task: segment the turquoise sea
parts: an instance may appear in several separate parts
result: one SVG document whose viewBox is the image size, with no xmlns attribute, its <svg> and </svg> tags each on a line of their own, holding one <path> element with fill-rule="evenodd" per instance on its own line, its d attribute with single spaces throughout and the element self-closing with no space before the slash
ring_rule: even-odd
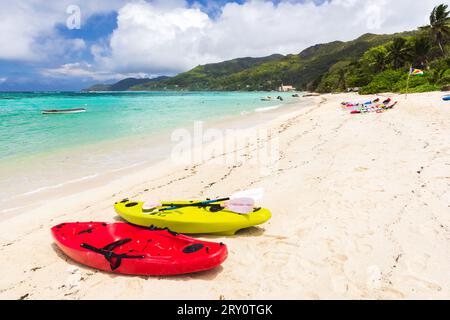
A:
<svg viewBox="0 0 450 320">
<path fill-rule="evenodd" d="M 255 110 L 280 104 L 280 102 L 262 102 L 260 98 L 269 94 L 265 93 L 244 93 L 192 92 L 186 93 L 164 92 L 128 92 L 126 93 L 0 93 L 0 159 L 5 159 L 45 152 L 82 144 L 86 144 L 139 134 L 152 133 L 172 128 L 197 120 L 205 120 L 227 115 L 237 115 Z M 87 108 L 87 113 L 64 115 L 42 115 L 40 110 L 49 109 L 63 109 L 65 108 Z M 284 94 L 287 99 L 290 95 Z"/>
<path fill-rule="evenodd" d="M 62 189 L 74 192 L 76 185 L 83 189 L 87 181 L 103 181 L 106 174 L 114 172 L 116 178 L 134 168 L 152 162 L 161 161 L 169 157 L 172 144 L 170 133 L 177 128 L 192 129 L 194 121 L 203 121 L 207 124 L 225 123 L 225 127 L 235 125 L 241 118 L 245 124 L 249 117 L 256 121 L 270 120 L 274 115 L 273 110 L 287 107 L 292 102 L 300 102 L 289 93 L 263 92 L 242 93 L 232 92 L 129 92 L 107 93 L 12 93 L 2 92 L 0 96 L 0 214 L 19 208 L 27 208 L 24 204 L 47 198 L 50 195 L 59 196 Z M 42 109 L 86 108 L 87 113 L 59 115 L 42 115 Z M 264 96 L 283 96 L 284 101 L 260 101 Z"/>
</svg>

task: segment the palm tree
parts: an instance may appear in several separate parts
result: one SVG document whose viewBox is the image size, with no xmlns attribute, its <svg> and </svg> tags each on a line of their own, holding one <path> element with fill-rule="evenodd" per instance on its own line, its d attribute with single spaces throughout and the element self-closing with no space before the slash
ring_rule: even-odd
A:
<svg viewBox="0 0 450 320">
<path fill-rule="evenodd" d="M 380 45 L 382 46 L 375 47 L 368 50 L 363 56 L 360 62 L 363 67 L 368 67 L 371 73 L 378 73 L 384 71 L 387 67 L 389 63 L 388 58 L 388 51 L 386 46 Z"/>
<path fill-rule="evenodd" d="M 408 51 L 406 38 L 399 37 L 394 39 L 394 40 L 390 45 L 388 49 L 389 49 L 388 56 L 389 59 L 392 63 L 394 69 L 398 69 L 404 67 L 406 62 L 407 62 L 410 57 L 410 53 Z"/>
<path fill-rule="evenodd" d="M 446 75 L 449 68 L 446 59 L 441 59 L 432 63 L 431 68 L 432 66 L 432 72 L 430 72 L 430 75 L 429 79 L 430 83 L 434 84 L 438 84 L 443 83 L 441 84 L 450 83 L 448 75 L 447 77 Z"/>
<path fill-rule="evenodd" d="M 387 56 L 386 52 L 379 50 L 381 51 L 377 51 L 373 52 L 373 59 L 370 65 L 375 71 L 376 72 L 381 72 L 385 70 L 386 69 L 387 61 Z"/>
<path fill-rule="evenodd" d="M 444 44 L 447 39 L 450 38 L 450 11 L 447 11 L 449 5 L 442 4 L 435 7 L 432 12 L 430 16 L 430 25 L 421 29 L 430 31 L 432 35 L 438 44 L 443 55 L 446 55 Z"/>
<path fill-rule="evenodd" d="M 427 37 L 422 36 L 420 37 L 415 38 L 410 49 L 411 53 L 409 54 L 414 58 L 414 62 L 416 66 L 421 68 L 425 68 L 428 63 L 428 57 L 432 47 L 430 41 Z"/>
</svg>

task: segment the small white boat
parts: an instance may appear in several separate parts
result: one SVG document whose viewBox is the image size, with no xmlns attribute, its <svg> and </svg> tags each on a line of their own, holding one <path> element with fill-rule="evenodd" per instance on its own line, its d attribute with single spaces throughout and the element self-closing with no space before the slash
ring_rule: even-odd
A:
<svg viewBox="0 0 450 320">
<path fill-rule="evenodd" d="M 86 109 L 82 108 L 77 108 L 75 109 L 64 109 L 56 110 L 58 109 L 52 110 L 44 110 L 43 109 L 42 114 L 68 114 L 81 113 L 86 112 Z"/>
<path fill-rule="evenodd" d="M 309 93 L 302 96 L 305 97 L 317 97 L 321 95 L 318 93 Z"/>
</svg>

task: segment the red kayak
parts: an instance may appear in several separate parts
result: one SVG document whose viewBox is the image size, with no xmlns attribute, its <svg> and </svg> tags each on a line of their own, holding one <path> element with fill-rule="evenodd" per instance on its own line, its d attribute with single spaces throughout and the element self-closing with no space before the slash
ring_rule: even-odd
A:
<svg viewBox="0 0 450 320">
<path fill-rule="evenodd" d="M 59 248 L 68 256 L 79 263 L 98 269 L 115 273 L 135 275 L 174 275 L 192 273 L 211 269 L 220 265 L 227 257 L 227 247 L 223 244 L 201 241 L 172 232 L 166 229 L 147 228 L 135 226 L 125 223 L 111 223 L 92 222 L 88 223 L 64 223 L 52 228 L 52 234 Z"/>
</svg>

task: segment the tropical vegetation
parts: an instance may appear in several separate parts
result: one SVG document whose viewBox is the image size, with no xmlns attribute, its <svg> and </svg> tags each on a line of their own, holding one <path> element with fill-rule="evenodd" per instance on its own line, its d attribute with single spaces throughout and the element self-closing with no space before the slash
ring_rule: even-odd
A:
<svg viewBox="0 0 450 320">
<path fill-rule="evenodd" d="M 349 87 L 359 87 L 362 94 L 385 92 L 405 92 L 409 84 L 409 92 L 421 92 L 439 90 L 446 88 L 450 85 L 450 58 L 447 53 L 450 42 L 450 12 L 447 5 L 443 4 L 434 8 L 430 16 L 430 24 L 408 34 L 394 36 L 394 38 L 379 46 L 373 47 L 366 51 L 361 58 L 353 61 L 347 59 L 347 64 L 340 63 L 332 67 L 322 78 L 317 87 L 318 91 L 326 92 L 331 91 L 342 91 L 340 81 L 334 80 L 342 77 L 343 71 Z M 417 68 L 424 71 L 424 77 L 410 77 L 409 72 L 410 68 Z"/>
</svg>

